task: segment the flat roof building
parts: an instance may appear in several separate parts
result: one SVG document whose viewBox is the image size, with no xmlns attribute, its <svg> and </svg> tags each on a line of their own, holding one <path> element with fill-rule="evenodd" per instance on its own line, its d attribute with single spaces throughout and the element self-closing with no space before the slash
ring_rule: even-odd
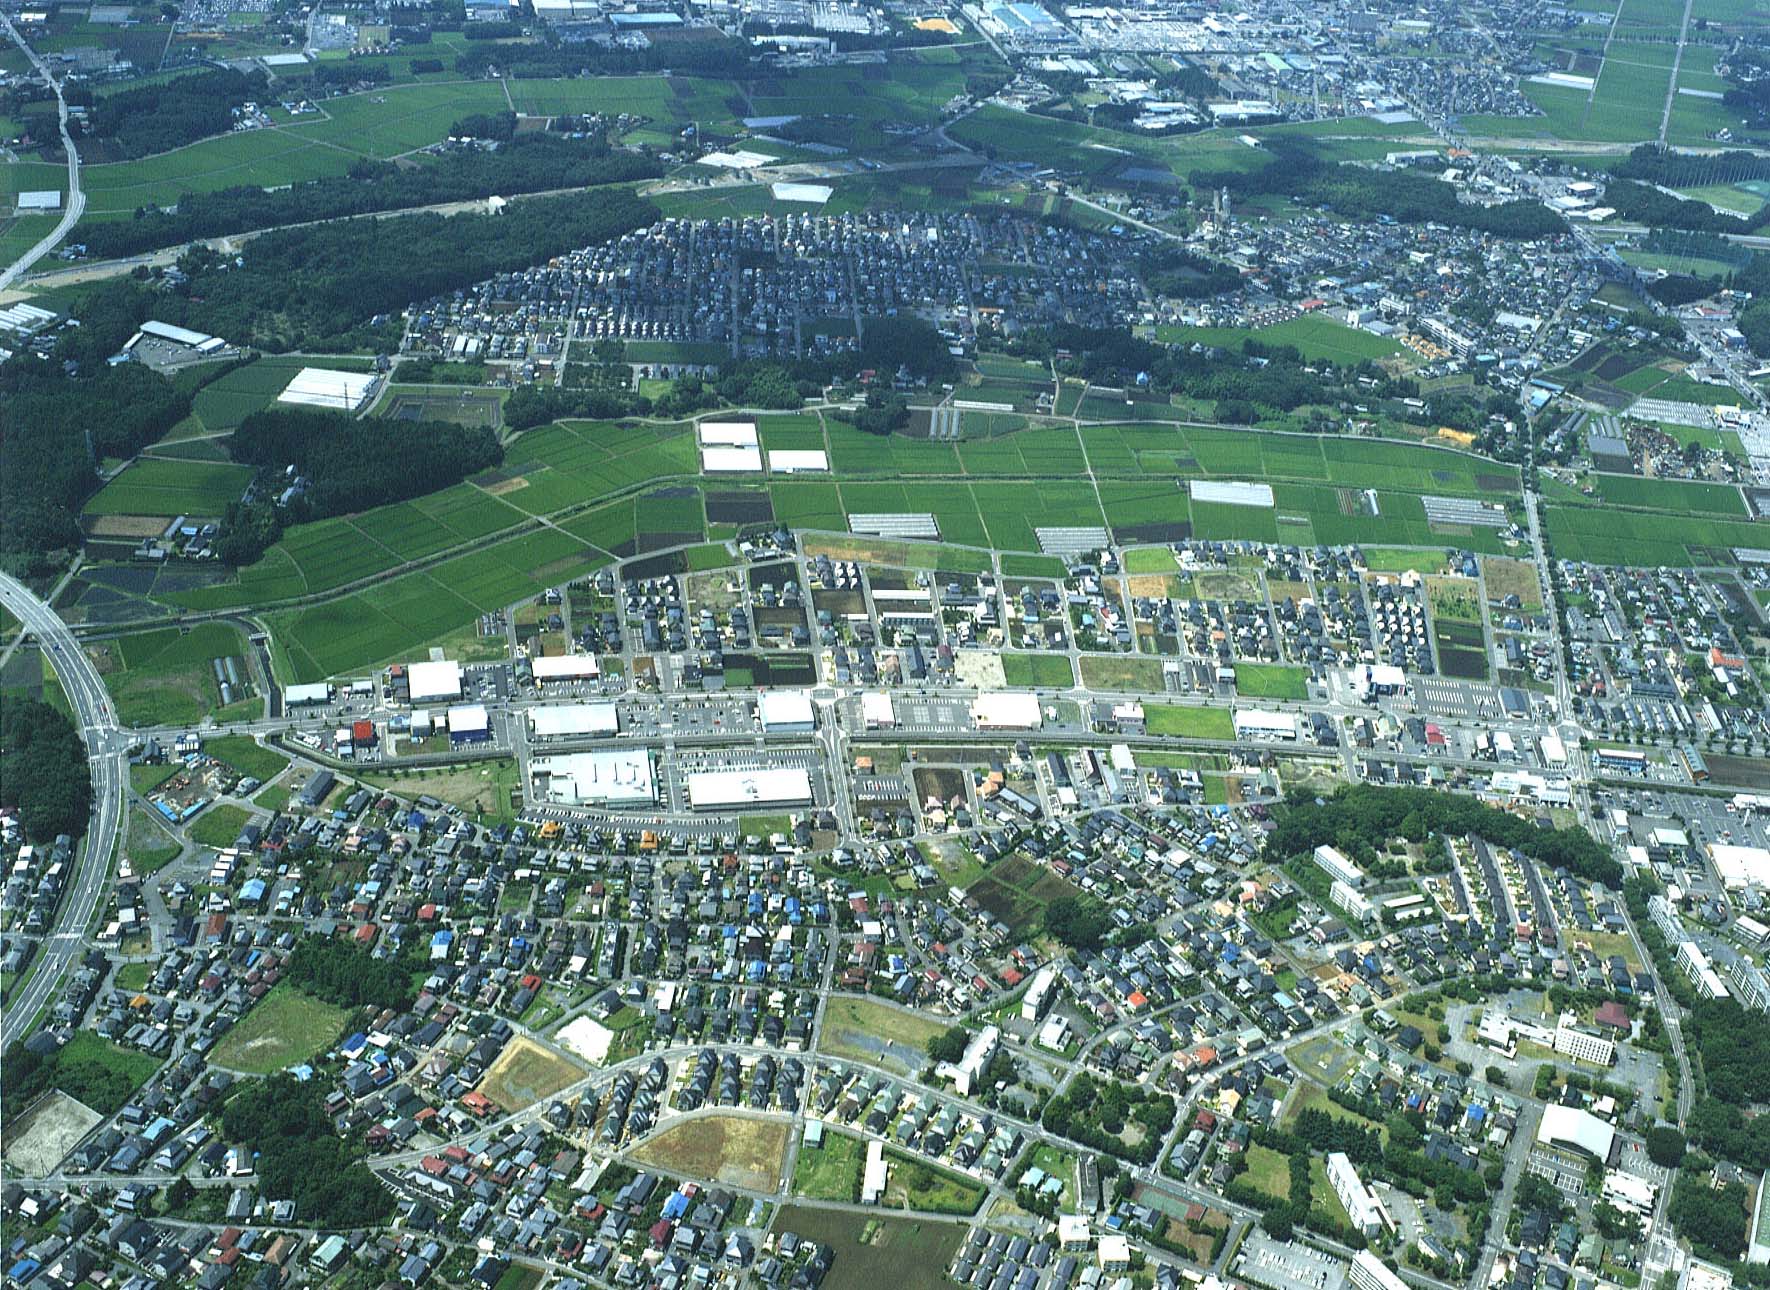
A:
<svg viewBox="0 0 1770 1290">
<path fill-rule="evenodd" d="M 440 660 L 411 663 L 407 669 L 410 701 L 415 704 L 453 700 L 462 696 L 462 668 L 459 662 Z"/>
<path fill-rule="evenodd" d="M 1585 1156 L 1604 1164 L 1612 1163 L 1617 1148 L 1615 1131 L 1611 1125 L 1585 1110 L 1558 1104 L 1545 1106 L 1536 1142 Z"/>
<path fill-rule="evenodd" d="M 1011 692 L 989 692 L 979 694 L 971 706 L 970 713 L 976 727 L 981 730 L 1013 729 L 1032 730 L 1042 727 L 1043 716 L 1038 697 L 1034 694 Z"/>
<path fill-rule="evenodd" d="M 801 768 L 775 768 L 752 770 L 718 770 L 694 772 L 685 776 L 690 808 L 696 810 L 712 810 L 776 806 L 809 805 L 814 800 L 809 770 Z"/>
<path fill-rule="evenodd" d="M 629 807 L 653 804 L 657 797 L 650 751 L 643 749 L 620 749 L 573 753 L 537 758 L 531 764 L 530 777 L 536 797 L 548 802 L 572 806 Z"/>
<path fill-rule="evenodd" d="M 758 701 L 758 713 L 764 732 L 768 734 L 791 733 L 809 733 L 815 729 L 815 718 L 810 693 L 802 690 L 772 690 L 763 692 Z"/>
<path fill-rule="evenodd" d="M 618 712 L 615 704 L 611 703 L 555 704 L 528 709 L 527 718 L 531 734 L 537 738 L 601 737 L 618 733 Z"/>
<path fill-rule="evenodd" d="M 592 654 L 569 653 L 560 655 L 535 657 L 530 660 L 531 674 L 537 685 L 559 682 L 574 683 L 597 679 L 600 674 L 598 659 Z"/>
<path fill-rule="evenodd" d="M 278 403 L 299 405 L 337 411 L 353 412 L 362 406 L 378 380 L 373 374 L 350 372 L 306 366 L 298 372 L 276 398 Z"/>
<path fill-rule="evenodd" d="M 1234 731 L 1238 739 L 1253 739 L 1293 741 L 1297 738 L 1297 725 L 1295 716 L 1289 713 L 1237 708 L 1233 714 Z"/>
</svg>

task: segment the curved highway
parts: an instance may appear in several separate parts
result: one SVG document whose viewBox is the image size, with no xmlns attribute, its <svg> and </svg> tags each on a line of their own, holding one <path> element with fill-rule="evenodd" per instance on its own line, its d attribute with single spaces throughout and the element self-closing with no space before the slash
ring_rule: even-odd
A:
<svg viewBox="0 0 1770 1290">
<path fill-rule="evenodd" d="M 38 640 L 68 697 L 89 755 L 93 790 L 92 815 L 50 933 L 46 935 L 27 977 L 7 1003 L 0 1029 L 6 1044 L 25 1037 L 27 1028 L 83 953 L 86 932 L 108 884 L 111 858 L 120 836 L 128 777 L 128 735 L 116 725 L 104 683 L 64 622 L 43 602 L 10 575 L 0 574 L 0 603 Z"/>
<path fill-rule="evenodd" d="M 54 230 L 10 265 L 0 270 L 0 291 L 8 288 L 40 259 L 54 249 L 73 228 L 83 214 L 86 199 L 80 184 L 80 160 L 69 129 L 69 113 L 61 85 L 43 60 L 20 35 L 9 17 L 0 13 L 0 22 L 13 42 L 23 51 L 42 80 L 51 90 L 57 101 L 60 133 L 67 158 L 68 191 L 62 215 Z"/>
</svg>

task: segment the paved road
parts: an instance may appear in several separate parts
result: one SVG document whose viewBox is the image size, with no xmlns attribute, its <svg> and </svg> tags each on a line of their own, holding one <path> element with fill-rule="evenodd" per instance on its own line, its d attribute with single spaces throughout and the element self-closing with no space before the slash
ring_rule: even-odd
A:
<svg viewBox="0 0 1770 1290">
<path fill-rule="evenodd" d="M 69 130 L 69 113 L 60 82 L 53 75 L 46 64 L 21 36 L 8 16 L 0 15 L 0 22 L 13 42 L 25 53 L 36 71 L 55 96 L 58 106 L 59 126 L 68 167 L 68 191 L 62 215 L 53 232 L 41 240 L 10 265 L 0 271 L 0 291 L 7 289 L 40 259 L 54 249 L 71 230 L 83 214 L 86 199 L 80 184 L 80 161 Z"/>
<path fill-rule="evenodd" d="M 52 932 L 45 938 L 33 971 L 8 1003 L 0 1029 L 6 1043 L 25 1037 L 25 1029 L 50 998 L 83 951 L 85 933 L 108 885 L 111 857 L 119 839 L 128 780 L 127 734 L 116 725 L 103 682 L 65 624 L 52 610 L 14 578 L 0 573 L 0 603 L 36 638 L 52 665 L 73 708 L 89 753 L 93 787 L 92 815 Z"/>
</svg>

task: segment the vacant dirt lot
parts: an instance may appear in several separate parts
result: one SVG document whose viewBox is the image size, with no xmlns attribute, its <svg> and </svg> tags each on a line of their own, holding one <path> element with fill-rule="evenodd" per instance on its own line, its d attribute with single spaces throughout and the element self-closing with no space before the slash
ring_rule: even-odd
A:
<svg viewBox="0 0 1770 1290">
<path fill-rule="evenodd" d="M 491 1101 L 508 1111 L 517 1111 L 549 1097 L 579 1080 L 587 1073 L 584 1068 L 543 1048 L 531 1040 L 520 1036 L 512 1040 L 489 1069 L 478 1091 Z"/>
<path fill-rule="evenodd" d="M 635 1157 L 670 1174 L 706 1180 L 757 1191 L 772 1191 L 780 1184 L 790 1126 L 786 1122 L 729 1115 L 710 1115 L 689 1119 L 672 1126 L 634 1152 Z"/>
<path fill-rule="evenodd" d="M 51 1091 L 9 1133 L 4 1155 L 6 1163 L 22 1174 L 39 1175 L 51 1173 L 62 1160 L 104 1117 L 63 1092 Z"/>
</svg>

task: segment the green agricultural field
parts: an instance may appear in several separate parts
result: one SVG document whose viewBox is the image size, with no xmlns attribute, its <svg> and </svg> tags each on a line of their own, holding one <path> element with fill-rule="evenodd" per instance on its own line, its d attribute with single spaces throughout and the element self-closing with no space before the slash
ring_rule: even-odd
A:
<svg viewBox="0 0 1770 1290">
<path fill-rule="evenodd" d="M 1021 687 L 1069 689 L 1076 683 L 1068 655 L 1045 654 L 1003 653 L 1001 657 L 1006 685 Z"/>
<path fill-rule="evenodd" d="M 1596 479 L 1600 496 L 1606 501 L 1620 505 L 1678 512 L 1694 512 L 1724 516 L 1745 516 L 1749 513 L 1739 488 L 1729 485 L 1686 481 L 1649 479 L 1637 476 L 1599 475 Z"/>
<path fill-rule="evenodd" d="M 1249 338 L 1271 346 L 1286 345 L 1295 346 L 1306 360 L 1352 364 L 1394 357 L 1406 352 L 1400 344 L 1388 338 L 1360 330 L 1318 314 L 1304 314 L 1276 324 L 1259 328 L 1163 326 L 1156 329 L 1157 338 L 1168 343 L 1186 344 L 1195 342 L 1236 350 Z"/>
<path fill-rule="evenodd" d="M 1308 672 L 1306 668 L 1275 664 L 1239 662 L 1235 664 L 1237 693 L 1243 697 L 1301 701 L 1307 698 L 1307 686 Z"/>
<path fill-rule="evenodd" d="M 1146 729 L 1149 734 L 1198 739 L 1229 740 L 1234 738 L 1232 715 L 1228 710 L 1221 708 L 1172 704 L 1145 704 Z"/>
<path fill-rule="evenodd" d="M 248 1074 L 267 1075 L 312 1058 L 343 1036 L 347 1011 L 314 998 L 285 983 L 272 989 L 227 1033 L 213 1051 L 212 1058 L 216 1066 Z"/>
<path fill-rule="evenodd" d="M 202 518 L 218 518 L 229 503 L 239 499 L 253 475 L 251 467 L 217 462 L 141 458 L 118 474 L 88 501 L 84 511 L 89 515 L 188 516 Z"/>
<path fill-rule="evenodd" d="M 246 664 L 248 647 L 240 632 L 230 624 L 211 622 L 185 630 L 165 628 L 130 634 L 88 646 L 115 704 L 118 720 L 126 725 L 145 726 L 195 723 L 221 706 L 220 690 L 213 671 L 213 659 L 233 657 Z"/>
</svg>

